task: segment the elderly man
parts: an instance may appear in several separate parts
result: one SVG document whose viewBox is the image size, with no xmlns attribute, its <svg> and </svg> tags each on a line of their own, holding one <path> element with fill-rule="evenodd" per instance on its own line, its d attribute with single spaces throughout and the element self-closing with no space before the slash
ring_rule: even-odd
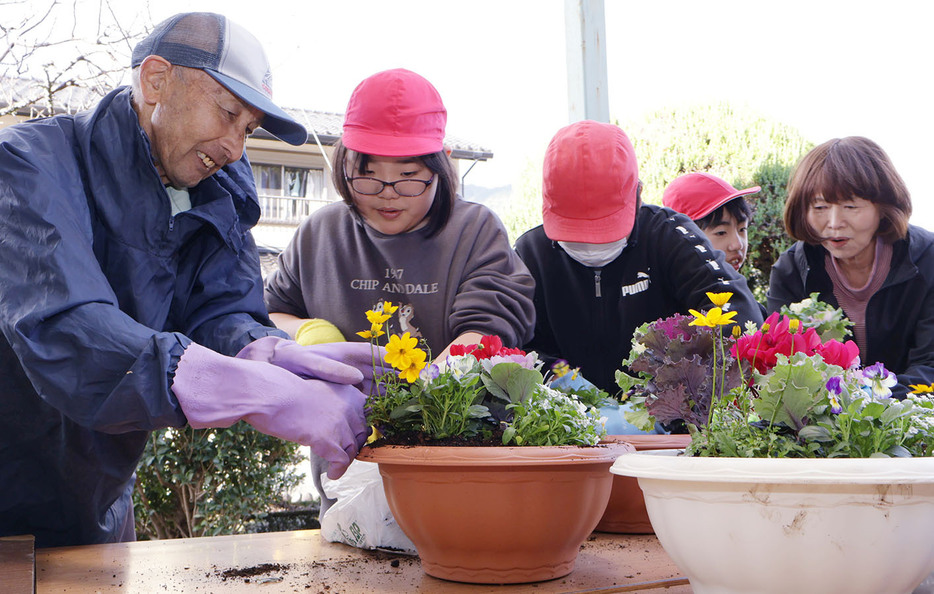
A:
<svg viewBox="0 0 934 594">
<path fill-rule="evenodd" d="M 134 540 L 132 493 L 135 469 L 150 431 L 168 426 L 225 427 L 243 419 L 264 433 L 308 445 L 331 464 L 330 475 L 340 476 L 365 440 L 364 393 L 372 379 L 371 352 L 365 343 L 300 347 L 271 325 L 264 307 L 258 256 L 249 230 L 258 220 L 259 208 L 250 166 L 244 155 L 245 138 L 259 126 L 291 144 L 304 144 L 307 131 L 271 101 L 269 64 L 258 41 L 242 28 L 216 13 L 187 13 L 167 19 L 133 50 L 133 87 L 114 90 L 93 111 L 16 125 L 0 131 L 0 484 L 0 535 L 34 533 L 38 547 Z"/>
</svg>

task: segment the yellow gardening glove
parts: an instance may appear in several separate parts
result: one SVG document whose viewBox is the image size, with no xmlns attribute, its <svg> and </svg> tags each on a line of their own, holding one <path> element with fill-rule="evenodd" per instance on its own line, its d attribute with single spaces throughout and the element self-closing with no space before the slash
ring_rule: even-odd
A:
<svg viewBox="0 0 934 594">
<path fill-rule="evenodd" d="M 299 344 L 304 346 L 327 343 L 342 342 L 346 340 L 338 328 L 327 320 L 315 318 L 306 321 L 297 329 L 295 336 L 295 341 Z"/>
</svg>

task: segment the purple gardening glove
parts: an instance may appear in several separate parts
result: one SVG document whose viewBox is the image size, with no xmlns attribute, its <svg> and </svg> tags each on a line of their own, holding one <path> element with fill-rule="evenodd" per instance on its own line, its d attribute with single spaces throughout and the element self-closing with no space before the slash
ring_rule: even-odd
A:
<svg viewBox="0 0 934 594">
<path fill-rule="evenodd" d="M 227 427 L 242 419 L 263 433 L 309 446 L 319 456 L 330 462 L 328 477 L 335 479 L 341 476 L 364 444 L 369 433 L 364 414 L 365 394 L 352 385 L 303 378 L 284 368 L 264 362 L 224 356 L 192 342 L 186 349 L 178 364 L 172 388 L 191 426 L 195 428 Z M 354 369 L 356 375 L 345 371 L 345 379 L 359 381 L 363 373 Z M 349 366 L 334 362 L 337 370 Z M 341 372 L 335 371 L 333 377 L 339 377 Z"/>
<path fill-rule="evenodd" d="M 382 364 L 385 354 L 383 347 L 374 347 L 367 343 L 353 342 L 331 343 L 304 346 L 290 340 L 269 336 L 257 340 L 243 348 L 236 356 L 237 358 L 268 362 L 288 370 L 304 378 L 323 380 L 336 383 L 358 385 L 365 394 L 369 394 L 373 386 L 374 370 L 374 356 L 377 363 L 376 374 L 381 374 L 391 370 Z"/>
</svg>

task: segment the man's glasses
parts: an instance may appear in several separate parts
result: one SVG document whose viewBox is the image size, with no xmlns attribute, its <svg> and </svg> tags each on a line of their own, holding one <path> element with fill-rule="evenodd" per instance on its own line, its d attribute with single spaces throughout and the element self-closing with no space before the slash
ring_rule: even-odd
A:
<svg viewBox="0 0 934 594">
<path fill-rule="evenodd" d="M 381 193 L 386 186 L 392 187 L 396 194 L 405 197 L 417 197 L 424 193 L 433 182 L 433 179 L 425 180 L 406 179 L 389 182 L 370 177 L 347 177 L 346 180 L 355 192 L 364 195 L 376 195 Z"/>
</svg>

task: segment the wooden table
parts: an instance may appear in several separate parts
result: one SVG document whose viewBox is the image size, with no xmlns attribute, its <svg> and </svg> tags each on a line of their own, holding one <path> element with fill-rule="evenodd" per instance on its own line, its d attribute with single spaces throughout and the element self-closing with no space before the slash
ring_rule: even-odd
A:
<svg viewBox="0 0 934 594">
<path fill-rule="evenodd" d="M 464 593 L 563 592 L 593 593 L 630 592 L 667 592 L 671 594 L 688 594 L 692 590 L 654 536 L 594 533 L 582 547 L 574 571 L 566 577 L 540 583 L 504 586 L 471 585 L 445 581 L 424 574 L 417 557 L 363 550 L 325 541 L 316 530 L 41 549 L 36 551 L 37 593 L 159 593 L 296 592 L 316 594 L 442 592 Z M 0 585 L 7 568 L 0 564 Z"/>
</svg>

